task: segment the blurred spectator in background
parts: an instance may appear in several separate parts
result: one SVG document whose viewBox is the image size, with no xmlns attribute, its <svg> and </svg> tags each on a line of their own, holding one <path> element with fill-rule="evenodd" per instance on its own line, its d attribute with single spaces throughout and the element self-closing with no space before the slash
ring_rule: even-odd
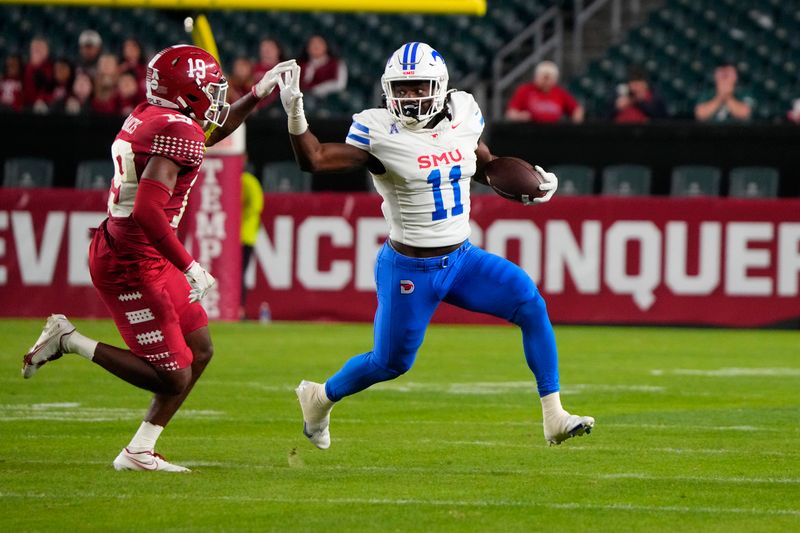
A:
<svg viewBox="0 0 800 533">
<path fill-rule="evenodd" d="M 787 119 L 792 123 L 800 125 L 800 98 L 793 100 L 793 106 L 787 114 Z"/>
<path fill-rule="evenodd" d="M 70 94 L 63 100 L 58 100 L 53 103 L 52 111 L 73 115 L 88 114 L 91 109 L 91 103 L 93 91 L 93 83 L 91 78 L 85 72 L 76 72 L 75 77 Z"/>
<path fill-rule="evenodd" d="M 94 95 L 92 99 L 91 107 L 93 112 L 103 114 L 117 114 L 117 86 L 119 75 L 119 65 L 117 56 L 110 54 L 102 54 L 98 60 L 94 82 Z"/>
<path fill-rule="evenodd" d="M 260 41 L 259 50 L 259 60 L 253 67 L 252 80 L 260 80 L 264 74 L 280 62 L 284 60 L 284 55 L 281 47 L 277 40 L 269 38 L 265 38 Z M 260 108 L 264 108 L 268 106 L 278 99 L 279 95 L 279 91 L 272 91 L 269 95 L 262 99 L 258 106 Z"/>
<path fill-rule="evenodd" d="M 616 96 L 610 107 L 610 118 L 617 123 L 646 123 L 653 119 L 665 118 L 667 114 L 664 102 L 657 93 L 651 88 L 645 72 L 636 66 L 630 69 L 627 83 L 618 85 Z"/>
<path fill-rule="evenodd" d="M 34 37 L 30 44 L 30 54 L 28 62 L 25 67 L 23 77 L 23 102 L 26 108 L 30 108 L 37 112 L 46 112 L 52 99 L 53 79 L 53 66 L 50 60 L 49 44 L 43 37 Z"/>
<path fill-rule="evenodd" d="M 96 68 L 102 49 L 102 39 L 99 33 L 95 30 L 87 29 L 82 32 L 79 37 L 79 59 L 76 66 L 76 72 L 84 72 L 94 79 L 96 72 Z"/>
<path fill-rule="evenodd" d="M 751 96 L 736 88 L 738 76 L 735 66 L 731 63 L 723 63 L 714 70 L 715 91 L 713 95 L 709 93 L 702 96 L 695 108 L 695 116 L 698 121 L 713 122 L 749 121 L 755 102 Z"/>
<path fill-rule="evenodd" d="M 121 74 L 118 79 L 117 86 L 115 108 L 117 113 L 124 115 L 130 114 L 137 105 L 145 100 L 145 93 L 141 90 L 141 86 L 132 71 L 126 71 Z"/>
<path fill-rule="evenodd" d="M 231 74 L 228 80 L 229 85 L 228 92 L 228 101 L 234 102 L 246 94 L 251 90 L 253 83 L 253 70 L 251 61 L 246 58 L 238 58 L 234 61 Z"/>
<path fill-rule="evenodd" d="M 137 81 L 141 85 L 143 90 L 146 74 L 146 63 L 141 45 L 135 38 L 128 38 L 123 42 L 122 49 L 122 53 L 120 65 L 120 73 L 131 72 Z"/>
<path fill-rule="evenodd" d="M 567 90 L 558 85 L 559 75 L 559 70 L 556 64 L 551 61 L 543 61 L 537 65 L 534 74 L 533 82 L 520 85 L 516 90 L 507 107 L 506 118 L 518 121 L 529 121 L 541 123 L 552 123 L 559 122 L 565 116 L 575 123 L 583 122 L 584 115 L 584 109 Z"/>
<path fill-rule="evenodd" d="M 264 193 L 259 181 L 252 173 L 245 171 L 242 175 L 242 187 L 241 200 L 242 204 L 240 237 L 242 248 L 242 265 L 241 298 L 239 314 L 239 319 L 245 319 L 246 288 L 245 273 L 249 265 L 261 220 L 264 203 Z"/>
<path fill-rule="evenodd" d="M 0 78 L 0 109 L 10 109 L 16 111 L 21 111 L 23 107 L 22 82 L 22 60 L 20 56 L 16 55 L 10 55 L 5 58 L 3 74 Z"/>
<path fill-rule="evenodd" d="M 260 41 L 259 48 L 259 60 L 253 67 L 253 79 L 260 79 L 268 71 L 283 60 L 283 52 L 281 47 L 277 40 L 270 38 L 265 38 Z"/>
<path fill-rule="evenodd" d="M 347 69 L 344 61 L 332 54 L 326 41 L 321 35 L 313 35 L 307 42 L 305 48 L 298 61 L 301 69 L 300 89 L 315 97 L 323 97 L 329 94 L 344 90 L 347 84 Z"/>
<path fill-rule="evenodd" d="M 58 58 L 53 65 L 53 75 L 54 83 L 51 102 L 59 101 L 63 101 L 71 91 L 74 79 L 73 69 L 71 63 L 65 58 Z"/>
</svg>

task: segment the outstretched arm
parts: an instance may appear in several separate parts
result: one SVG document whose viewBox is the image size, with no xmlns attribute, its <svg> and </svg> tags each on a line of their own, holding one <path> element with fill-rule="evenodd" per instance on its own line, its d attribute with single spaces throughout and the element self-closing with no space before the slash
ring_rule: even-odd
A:
<svg viewBox="0 0 800 533">
<path fill-rule="evenodd" d="M 231 105 L 228 116 L 223 125 L 212 130 L 206 141 L 206 146 L 211 146 L 225 138 L 238 128 L 256 107 L 262 99 L 269 95 L 277 84 L 278 77 L 281 73 L 289 71 L 295 64 L 295 60 L 288 60 L 278 64 L 266 73 L 258 83 L 254 85 L 250 93 L 243 96 Z"/>
<path fill-rule="evenodd" d="M 321 143 L 311 131 L 307 129 L 304 133 L 297 135 L 289 135 L 297 162 L 302 170 L 314 173 L 343 172 L 366 166 L 369 159 L 368 153 L 356 147 L 343 143 Z"/>
<path fill-rule="evenodd" d="M 256 97 L 250 92 L 240 98 L 231 105 L 228 116 L 223 125 L 224 126 L 214 128 L 206 140 L 206 146 L 212 146 L 228 136 L 239 127 L 259 103 L 260 99 Z"/>
<path fill-rule="evenodd" d="M 316 136 L 309 130 L 303 107 L 303 95 L 299 89 L 300 67 L 295 64 L 289 71 L 278 77 L 281 100 L 288 117 L 288 128 L 295 157 L 302 170 L 315 173 L 342 172 L 369 165 L 370 157 L 369 153 L 353 146 L 343 143 L 320 143 Z"/>
</svg>

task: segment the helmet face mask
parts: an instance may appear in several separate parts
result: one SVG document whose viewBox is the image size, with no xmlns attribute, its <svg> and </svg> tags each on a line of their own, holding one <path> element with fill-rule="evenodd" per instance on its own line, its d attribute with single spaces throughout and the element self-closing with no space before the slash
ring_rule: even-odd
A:
<svg viewBox="0 0 800 533">
<path fill-rule="evenodd" d="M 404 44 L 390 57 L 381 80 L 388 111 L 405 126 L 411 128 L 420 127 L 444 109 L 449 76 L 442 56 L 427 44 L 418 42 Z"/>
<path fill-rule="evenodd" d="M 208 83 L 202 89 L 208 98 L 210 103 L 208 108 L 203 115 L 205 119 L 217 126 L 221 127 L 226 120 L 231 106 L 226 101 L 228 87 L 228 83 L 226 79 L 222 78 L 219 83 Z"/>
<path fill-rule="evenodd" d="M 394 116 L 412 119 L 422 123 L 439 112 L 440 108 L 437 104 L 435 95 L 439 92 L 439 81 L 435 79 L 415 79 L 413 80 L 401 80 L 389 82 L 389 96 L 387 96 L 387 105 Z"/>
<path fill-rule="evenodd" d="M 201 48 L 185 45 L 176 45 L 165 49 L 155 55 L 148 65 L 146 82 L 147 100 L 151 104 L 177 110 L 191 117 L 202 125 L 206 121 L 221 127 L 227 118 L 230 107 L 226 102 L 228 83 L 223 76 L 219 65 L 214 57 Z"/>
</svg>

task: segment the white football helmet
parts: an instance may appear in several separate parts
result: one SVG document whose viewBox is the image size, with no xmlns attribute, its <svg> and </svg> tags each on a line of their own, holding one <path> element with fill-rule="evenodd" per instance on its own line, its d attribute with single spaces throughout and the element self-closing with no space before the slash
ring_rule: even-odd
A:
<svg viewBox="0 0 800 533">
<path fill-rule="evenodd" d="M 392 54 L 387 63 L 381 81 L 388 109 L 404 126 L 411 127 L 423 124 L 443 109 L 445 104 L 449 77 L 447 68 L 442 55 L 426 43 L 412 42 L 403 45 Z M 430 85 L 430 96 L 418 98 L 396 97 L 393 84 L 404 81 L 428 81 Z M 428 109 L 423 111 L 426 101 L 431 101 Z"/>
</svg>

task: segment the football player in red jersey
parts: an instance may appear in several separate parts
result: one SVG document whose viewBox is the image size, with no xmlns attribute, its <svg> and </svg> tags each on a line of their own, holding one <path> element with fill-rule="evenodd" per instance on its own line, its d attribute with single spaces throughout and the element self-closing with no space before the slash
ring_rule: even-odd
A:
<svg viewBox="0 0 800 533">
<path fill-rule="evenodd" d="M 170 463 L 153 450 L 160 433 L 180 407 L 211 358 L 213 350 L 206 313 L 199 302 L 216 280 L 184 248 L 175 234 L 207 147 L 231 134 L 274 88 L 280 74 L 295 66 L 293 60 L 280 63 L 264 75 L 251 92 L 230 105 L 226 102 L 227 83 L 216 60 L 208 52 L 195 46 L 179 45 L 161 50 L 147 66 L 147 102 L 138 105 L 124 123 L 111 148 L 115 173 L 108 200 L 108 216 L 97 230 L 90 245 L 89 258 L 92 281 L 129 349 L 125 350 L 95 341 L 80 334 L 62 314 L 50 316 L 38 340 L 23 360 L 23 376 L 30 379 L 41 366 L 68 353 L 77 353 L 131 384 L 155 393 L 141 427 L 112 463 L 117 470 L 153 470 L 183 472 L 189 469 Z"/>
</svg>

